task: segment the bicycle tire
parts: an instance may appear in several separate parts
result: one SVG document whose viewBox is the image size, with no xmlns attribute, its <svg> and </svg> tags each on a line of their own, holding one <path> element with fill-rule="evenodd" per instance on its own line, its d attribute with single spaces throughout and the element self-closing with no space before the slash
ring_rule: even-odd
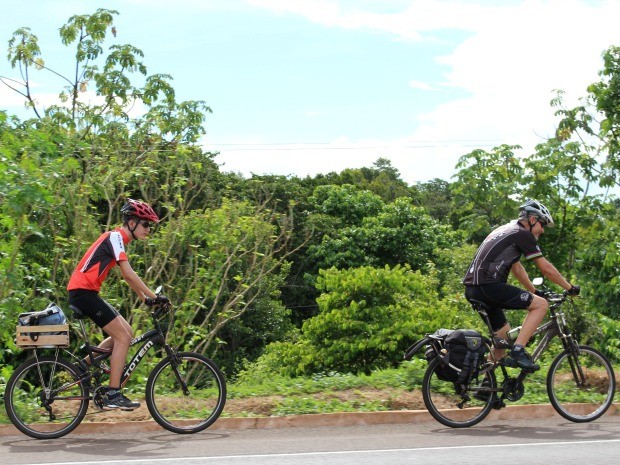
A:
<svg viewBox="0 0 620 465">
<path fill-rule="evenodd" d="M 437 376 L 436 371 L 442 361 L 437 356 L 429 365 L 425 373 L 422 384 L 423 399 L 426 407 L 435 420 L 446 426 L 454 428 L 463 428 L 472 426 L 483 420 L 489 413 L 493 406 L 493 395 L 489 392 L 485 400 L 479 400 L 474 397 L 477 388 L 487 379 L 488 389 L 496 387 L 496 379 L 494 371 L 490 370 L 466 387 L 470 400 L 464 403 L 462 408 L 457 407 L 459 403 L 463 402 L 463 398 L 456 392 L 455 384 L 450 381 L 443 381 Z"/>
<path fill-rule="evenodd" d="M 62 437 L 75 429 L 83 419 L 88 409 L 89 397 L 87 388 L 78 382 L 79 375 L 76 367 L 65 359 L 47 356 L 28 360 L 16 368 L 6 385 L 4 399 L 7 415 L 15 427 L 24 434 L 37 439 L 52 439 Z M 67 388 L 56 393 L 51 399 L 45 400 L 45 392 L 53 392 L 65 384 Z M 52 410 L 51 415 L 44 404 Z"/>
<path fill-rule="evenodd" d="M 191 434 L 204 430 L 213 424 L 219 417 L 224 407 L 226 399 L 226 383 L 224 375 L 214 362 L 201 354 L 190 352 L 183 352 L 166 358 L 156 365 L 149 376 L 146 387 L 146 400 L 147 406 L 154 420 L 165 429 L 180 434 Z M 184 392 L 178 379 L 177 371 L 187 384 L 188 390 Z"/>
<path fill-rule="evenodd" d="M 602 416 L 612 404 L 614 399 L 616 384 L 613 367 L 607 357 L 598 350 L 588 346 L 579 345 L 578 367 L 576 366 L 573 354 L 565 350 L 556 357 L 550 367 L 547 378 L 547 390 L 550 401 L 556 411 L 565 418 L 574 422 L 590 422 Z M 582 372 L 585 378 L 583 383 L 578 383 L 575 376 Z"/>
</svg>

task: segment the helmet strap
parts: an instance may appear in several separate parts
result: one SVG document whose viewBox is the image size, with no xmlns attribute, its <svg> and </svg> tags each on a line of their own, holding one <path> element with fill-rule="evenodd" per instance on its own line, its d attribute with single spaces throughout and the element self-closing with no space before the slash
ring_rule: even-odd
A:
<svg viewBox="0 0 620 465">
<path fill-rule="evenodd" d="M 127 227 L 132 236 L 134 240 L 135 240 L 139 239 L 135 236 L 134 232 L 137 228 L 139 223 L 135 218 L 132 218 L 127 221 Z M 133 220 L 135 224 L 135 225 L 132 230 L 131 226 L 130 228 L 129 222 Z"/>
</svg>

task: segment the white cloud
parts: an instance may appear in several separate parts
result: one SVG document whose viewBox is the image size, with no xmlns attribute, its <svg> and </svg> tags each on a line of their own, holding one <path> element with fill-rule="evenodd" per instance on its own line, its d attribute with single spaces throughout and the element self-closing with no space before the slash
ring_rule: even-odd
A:
<svg viewBox="0 0 620 465">
<path fill-rule="evenodd" d="M 397 13 L 366 13 L 342 6 L 344 2 L 326 1 L 249 0 L 249 3 L 281 13 L 301 15 L 311 21 L 331 27 L 366 29 L 390 33 L 401 39 L 433 39 L 433 35 L 447 34 L 451 31 L 465 31 L 469 34 L 449 55 L 436 57 L 437 62 L 448 67 L 444 82 L 431 84 L 413 80 L 408 81 L 411 88 L 428 91 L 439 86 L 459 89 L 467 95 L 451 102 L 439 104 L 431 111 L 418 116 L 419 127 L 408 137 L 413 141 L 433 141 L 434 149 L 427 159 L 417 155 L 425 152 L 420 149 L 414 154 L 392 149 L 394 165 L 402 171 L 431 172 L 433 167 L 439 168 L 432 177 L 446 171 L 444 163 L 438 164 L 438 159 L 456 159 L 474 148 L 450 140 L 478 141 L 484 149 L 486 139 L 494 144 L 516 144 L 524 146 L 521 156 L 529 154 L 535 145 L 553 135 L 556 119 L 550 105 L 554 89 L 564 90 L 567 106 L 573 106 L 585 95 L 587 86 L 599 79 L 598 72 L 603 66 L 600 54 L 610 46 L 620 44 L 620 30 L 616 24 L 620 14 L 620 1 L 556 0 L 526 0 L 518 2 L 481 2 L 416 0 Z M 382 141 L 381 145 L 399 147 L 409 145 L 400 141 Z M 349 157 L 348 166 L 359 166 L 357 152 Z"/>
<path fill-rule="evenodd" d="M 620 2 L 598 3 L 600 8 L 581 1 L 532 1 L 524 1 L 517 7 L 506 9 L 502 14 L 503 22 L 497 16 L 458 46 L 450 56 L 440 58 L 451 70 L 447 77 L 447 85 L 464 89 L 470 93 L 470 97 L 442 105 L 423 117 L 427 127 L 419 129 L 416 134 L 428 131 L 429 126 L 435 134 L 457 134 L 466 132 L 476 138 L 493 133 L 506 142 L 530 146 L 542 141 L 541 136 L 552 136 L 555 125 L 554 110 L 549 104 L 555 88 L 565 90 L 568 104 L 575 105 L 578 98 L 585 96 L 587 86 L 599 79 L 597 73 L 603 65 L 600 55 L 610 45 L 620 43 L 620 34 L 613 24 L 620 15 Z"/>
<path fill-rule="evenodd" d="M 432 91 L 437 89 L 433 87 L 433 86 L 425 82 L 414 80 L 409 81 L 409 86 L 415 89 L 424 90 L 430 90 Z"/>
<path fill-rule="evenodd" d="M 408 24 L 410 17 L 399 13 L 376 13 L 366 12 L 356 8 L 345 9 L 340 6 L 340 2 L 329 0 L 298 0 L 294 1 L 284 0 L 245 0 L 251 5 L 273 11 L 279 14 L 295 14 L 306 18 L 310 21 L 330 27 L 340 27 L 346 29 L 359 29 L 364 28 L 393 33 L 414 40 L 420 40 L 421 38 L 417 31 Z"/>
</svg>

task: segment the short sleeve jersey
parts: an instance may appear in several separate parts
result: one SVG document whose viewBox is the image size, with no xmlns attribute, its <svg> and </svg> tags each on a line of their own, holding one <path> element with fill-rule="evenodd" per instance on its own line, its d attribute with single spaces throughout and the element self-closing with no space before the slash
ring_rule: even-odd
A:
<svg viewBox="0 0 620 465">
<path fill-rule="evenodd" d="M 527 261 L 544 255 L 537 243 L 536 237 L 518 221 L 514 221 L 498 228 L 488 235 L 479 248 L 465 275 L 463 282 L 466 285 L 479 285 L 497 282 L 507 282 L 511 268 L 523 255 Z"/>
<path fill-rule="evenodd" d="M 128 260 L 125 249 L 125 245 L 130 241 L 122 229 L 118 228 L 116 230 L 105 232 L 93 243 L 79 263 L 70 278 L 67 290 L 74 290 L 78 289 L 91 290 L 99 292 L 102 284 L 106 278 L 110 270 L 120 262 Z"/>
</svg>

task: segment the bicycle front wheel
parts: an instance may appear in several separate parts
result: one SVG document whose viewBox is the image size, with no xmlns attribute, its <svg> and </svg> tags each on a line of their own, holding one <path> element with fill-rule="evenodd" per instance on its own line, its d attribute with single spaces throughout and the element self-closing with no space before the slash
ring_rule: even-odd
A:
<svg viewBox="0 0 620 465">
<path fill-rule="evenodd" d="M 31 437 L 38 439 L 49 439 L 58 438 L 67 434 L 76 428 L 85 416 L 88 406 L 89 398 L 87 390 L 79 381 L 79 376 L 74 365 L 66 360 L 47 356 L 26 361 L 17 368 L 7 382 L 4 399 L 5 406 L 8 417 L 18 430 Z"/>
<path fill-rule="evenodd" d="M 472 426 L 478 423 L 488 415 L 493 406 L 494 395 L 491 390 L 497 385 L 494 371 L 486 372 L 468 385 L 457 385 L 450 381 L 444 381 L 440 373 L 441 361 L 437 356 L 429 365 L 425 374 L 422 387 L 423 400 L 428 411 L 437 421 L 446 426 L 454 428 L 459 428 Z"/>
<path fill-rule="evenodd" d="M 197 353 L 183 352 L 164 359 L 154 368 L 149 377 L 146 388 L 146 402 L 149 410 L 156 422 L 169 431 L 182 434 L 196 433 L 207 428 L 215 422 L 223 410 L 226 399 L 226 385 L 224 375 L 213 361 Z"/>
<path fill-rule="evenodd" d="M 552 363 L 547 376 L 547 390 L 552 405 L 561 416 L 573 422 L 587 422 L 597 419 L 605 413 L 613 402 L 615 391 L 615 378 L 613 368 L 608 359 L 599 351 L 591 347 L 581 345 L 576 358 L 572 352 L 565 351 L 558 355 Z"/>
</svg>

